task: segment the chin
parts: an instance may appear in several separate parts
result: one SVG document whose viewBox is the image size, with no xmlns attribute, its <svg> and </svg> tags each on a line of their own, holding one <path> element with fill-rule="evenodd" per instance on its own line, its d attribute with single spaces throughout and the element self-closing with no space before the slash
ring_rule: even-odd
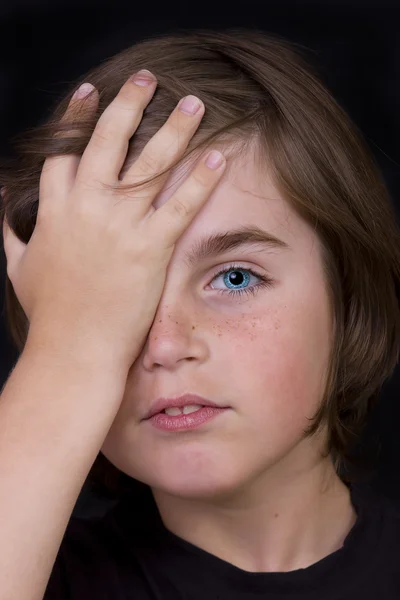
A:
<svg viewBox="0 0 400 600">
<path fill-rule="evenodd" d="M 221 499 L 230 497 L 247 488 L 250 480 L 257 474 L 257 470 L 251 468 L 248 460 L 242 460 L 237 456 L 232 456 L 218 448 L 206 448 L 202 445 L 190 448 L 184 447 L 150 454 L 134 452 L 118 452 L 113 448 L 103 448 L 102 451 L 109 461 L 120 470 L 135 479 L 162 493 L 188 499 Z"/>
<path fill-rule="evenodd" d="M 164 470 L 160 471 L 154 470 L 153 472 L 129 474 L 136 479 L 148 485 L 156 493 L 164 494 L 190 500 L 223 500 L 234 496 L 236 492 L 243 488 L 247 483 L 239 479 L 237 472 L 232 473 L 233 477 L 229 477 L 226 471 L 216 470 L 212 472 L 204 473 L 200 473 L 196 470 L 186 471 L 177 471 L 173 472 Z"/>
<path fill-rule="evenodd" d="M 154 489 L 156 489 L 165 494 L 182 498 L 196 500 L 200 500 L 213 499 L 221 495 L 231 493 L 232 489 L 230 486 L 221 486 L 221 481 L 216 485 L 214 481 L 210 479 L 206 480 L 200 480 L 200 478 L 193 477 L 188 480 L 176 479 L 172 480 L 164 478 L 162 481 L 158 481 L 155 486 L 149 485 Z"/>
</svg>

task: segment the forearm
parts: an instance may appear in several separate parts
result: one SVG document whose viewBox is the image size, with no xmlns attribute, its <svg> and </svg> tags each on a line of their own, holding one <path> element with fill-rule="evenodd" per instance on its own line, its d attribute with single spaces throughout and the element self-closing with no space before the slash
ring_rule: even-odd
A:
<svg viewBox="0 0 400 600">
<path fill-rule="evenodd" d="M 89 471 L 102 445 L 119 407 L 125 388 L 126 374 L 108 363 L 98 364 L 71 358 L 72 352 L 49 353 L 44 347 L 38 351 L 33 347 L 26 347 L 3 389 L 0 400 L 0 513 L 1 517 L 0 536 L 0 596 L 2 600 L 42 600 L 60 544 L 76 501 Z"/>
</svg>

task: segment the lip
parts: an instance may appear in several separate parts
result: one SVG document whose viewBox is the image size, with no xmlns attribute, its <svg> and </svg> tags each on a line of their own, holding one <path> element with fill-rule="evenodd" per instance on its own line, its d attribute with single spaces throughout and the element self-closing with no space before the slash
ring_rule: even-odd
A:
<svg viewBox="0 0 400 600">
<path fill-rule="evenodd" d="M 148 420 L 153 416 L 161 412 L 167 408 L 176 407 L 181 408 L 187 405 L 195 405 L 208 406 L 218 408 L 231 408 L 226 406 L 222 406 L 203 397 L 196 394 L 185 394 L 176 398 L 168 398 L 162 397 L 157 399 L 152 406 L 146 415 L 143 420 Z"/>
<path fill-rule="evenodd" d="M 150 418 L 147 422 L 151 424 L 156 429 L 170 433 L 175 432 L 188 431 L 196 429 L 214 419 L 219 415 L 230 409 L 226 408 L 220 408 L 209 406 L 204 406 L 189 414 L 182 414 L 174 416 L 170 416 L 165 413 L 159 413 Z"/>
</svg>

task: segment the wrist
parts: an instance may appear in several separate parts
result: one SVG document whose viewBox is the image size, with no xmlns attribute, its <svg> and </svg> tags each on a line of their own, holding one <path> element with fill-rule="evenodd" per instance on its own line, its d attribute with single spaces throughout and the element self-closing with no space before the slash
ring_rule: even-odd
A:
<svg viewBox="0 0 400 600">
<path fill-rule="evenodd" d="M 39 354 L 59 363 L 74 365 L 78 368 L 97 371 L 106 369 L 108 373 L 117 375 L 126 378 L 130 367 L 127 357 L 117 348 L 107 343 L 100 335 L 89 333 L 78 332 L 71 329 L 67 330 L 55 328 L 43 327 L 38 322 L 30 326 L 24 350 L 24 354 Z"/>
</svg>

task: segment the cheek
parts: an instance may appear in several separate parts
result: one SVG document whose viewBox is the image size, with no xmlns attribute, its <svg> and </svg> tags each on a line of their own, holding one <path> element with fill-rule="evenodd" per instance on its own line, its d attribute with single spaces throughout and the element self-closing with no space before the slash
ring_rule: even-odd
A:
<svg viewBox="0 0 400 600">
<path fill-rule="evenodd" d="M 222 372 L 229 372 L 229 391 L 237 402 L 240 412 L 257 417 L 264 428 L 266 420 L 274 426 L 306 426 L 305 417 L 311 417 L 321 399 L 323 392 L 330 345 L 329 324 L 328 315 L 323 305 L 293 308 L 287 304 L 256 317 L 245 315 L 229 327 L 229 334 L 225 330 L 224 352 L 220 355 L 224 356 L 225 368 L 221 364 Z"/>
</svg>

